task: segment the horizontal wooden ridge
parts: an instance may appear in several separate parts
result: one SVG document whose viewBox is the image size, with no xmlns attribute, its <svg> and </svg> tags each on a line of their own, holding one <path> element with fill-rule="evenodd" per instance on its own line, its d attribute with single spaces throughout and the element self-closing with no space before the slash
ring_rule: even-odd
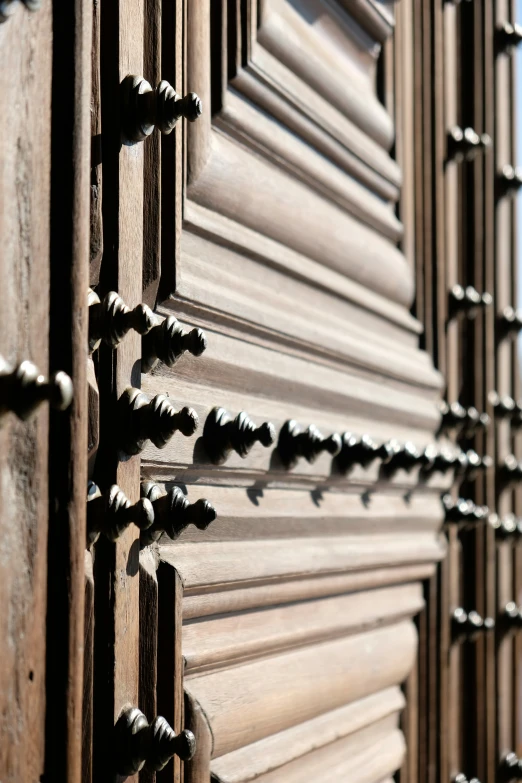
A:
<svg viewBox="0 0 522 783">
<path fill-rule="evenodd" d="M 194 588 L 185 594 L 183 600 L 183 619 L 191 619 L 226 613 L 257 609 L 287 603 L 343 594 L 349 591 L 358 591 L 402 583 L 412 583 L 430 578 L 435 570 L 435 562 L 409 565 L 400 565 L 368 569 L 364 571 L 354 571 L 341 574 L 304 577 L 236 588 L 226 584 L 209 588 Z"/>
<path fill-rule="evenodd" d="M 394 133 L 392 120 L 375 94 L 369 78 L 356 70 L 350 60 L 342 54 L 337 46 L 333 46 L 330 36 L 320 31 L 300 14 L 287 0 L 264 0 L 257 37 L 259 42 L 329 103 L 340 111 L 356 125 L 383 147 L 390 148 Z"/>
<path fill-rule="evenodd" d="M 304 780 L 312 780 L 316 783 L 332 783 L 332 781 L 348 781 L 352 783 L 382 783 L 384 779 L 391 775 L 401 766 L 406 750 L 404 736 L 399 729 L 382 735 L 376 734 L 373 742 L 365 742 L 366 737 L 353 736 L 311 753 L 273 772 L 257 778 L 258 783 L 296 783 L 300 783 Z M 365 731 L 369 741 L 370 731 Z"/>
<path fill-rule="evenodd" d="M 258 657 L 286 649 L 295 648 L 397 622 L 402 619 L 411 617 L 420 612 L 424 604 L 420 584 L 407 584 L 358 593 L 260 610 L 235 613 L 183 623 L 183 657 L 185 661 L 185 675 L 215 666 L 227 666 L 249 658 Z"/>
<path fill-rule="evenodd" d="M 335 270 L 402 305 L 409 308 L 413 297 L 413 282 L 410 267 L 403 255 L 394 244 L 357 220 L 338 206 L 315 192 L 279 167 L 256 155 L 228 137 L 214 131 L 211 136 L 211 151 L 205 167 L 189 191 L 190 199 L 235 220 Z"/>
<path fill-rule="evenodd" d="M 364 729 L 384 720 L 384 726 L 394 731 L 397 713 L 404 707 L 404 698 L 399 688 L 393 687 L 370 696 L 268 737 L 213 760 L 211 766 L 212 774 L 222 783 L 244 783 L 278 768 L 325 746 L 329 746 L 344 737 L 352 734 L 360 752 L 364 744 L 365 738 Z M 372 727 L 371 734 L 374 740 L 379 728 Z"/>
<path fill-rule="evenodd" d="M 205 714 L 212 736 L 213 745 L 212 757 L 219 756 L 332 710 L 402 682 L 413 664 L 417 642 L 416 630 L 410 621 L 403 622 L 357 635 L 309 646 L 229 668 L 185 678 L 185 690 Z M 325 664 L 318 667 L 318 661 Z"/>
<path fill-rule="evenodd" d="M 445 550 L 443 543 L 432 533 L 380 535 L 295 539 L 182 543 L 159 544 L 160 558 L 176 568 L 184 584 L 185 589 L 225 585 L 246 586 L 280 581 L 285 579 L 363 570 L 380 567 L 436 562 L 443 557 Z"/>
<path fill-rule="evenodd" d="M 301 539 L 349 535 L 359 537 L 386 535 L 432 533 L 435 537 L 443 522 L 443 508 L 438 494 L 415 493 L 407 500 L 399 493 L 393 494 L 384 490 L 377 492 L 369 499 L 361 498 L 359 493 L 311 492 L 307 490 L 248 488 L 208 485 L 199 482 L 186 488 L 186 495 L 191 503 L 204 496 L 215 507 L 218 517 L 204 532 L 190 525 L 181 535 L 177 543 L 297 538 Z M 167 490 L 169 485 L 159 485 Z"/>
</svg>

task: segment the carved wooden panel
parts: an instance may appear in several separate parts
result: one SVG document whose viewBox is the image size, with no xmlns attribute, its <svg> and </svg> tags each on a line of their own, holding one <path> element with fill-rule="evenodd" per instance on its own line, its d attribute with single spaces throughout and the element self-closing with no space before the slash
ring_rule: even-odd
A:
<svg viewBox="0 0 522 783">
<path fill-rule="evenodd" d="M 192 405 L 201 423 L 193 437 L 176 436 L 160 451 L 148 443 L 142 454 L 142 476 L 166 489 L 180 484 L 191 502 L 204 497 L 216 508 L 217 519 L 204 531 L 189 526 L 175 542 L 159 539 L 158 613 L 174 599 L 164 642 L 171 655 L 159 655 L 158 694 L 175 725 L 191 727 L 199 739 L 195 760 L 173 768 L 188 781 L 302 780 L 304 774 L 374 781 L 389 779 L 404 761 L 405 743 L 398 721 L 404 702 L 399 689 L 414 667 L 418 638 L 412 620 L 424 607 L 420 582 L 430 578 L 446 547 L 439 537 L 442 514 L 439 495 L 448 487 L 449 476 L 421 476 L 420 467 L 388 473 L 378 463 L 345 471 L 325 452 L 313 464 L 301 459 L 289 470 L 276 443 L 288 419 L 318 427 L 325 436 L 346 431 L 370 435 L 379 443 L 390 439 L 411 440 L 421 452 L 435 437 L 442 380 L 418 345 L 421 327 L 409 311 L 413 297 L 413 237 L 406 242 L 396 211 L 402 180 L 401 167 L 390 153 L 394 140 L 394 85 L 388 70 L 386 101 L 383 105 L 380 51 L 395 29 L 394 7 L 375 2 L 331 4 L 322 0 L 186 4 L 186 89 L 196 91 L 205 105 L 202 119 L 186 128 L 186 178 L 182 230 L 177 233 L 174 285 L 173 262 L 162 255 L 162 315 L 174 315 L 205 330 L 208 345 L 203 356 L 183 355 L 170 370 L 161 364 L 142 376 L 142 388 L 150 395 L 166 393 L 175 406 Z M 233 416 L 246 410 L 256 425 L 271 421 L 277 440 L 268 448 L 256 443 L 244 458 L 233 451 L 217 466 L 213 460 L 205 424 L 217 405 Z M 168 694 L 178 693 L 182 676 L 187 699 L 185 717 Z M 403 143 L 401 162 L 412 167 Z"/>
</svg>

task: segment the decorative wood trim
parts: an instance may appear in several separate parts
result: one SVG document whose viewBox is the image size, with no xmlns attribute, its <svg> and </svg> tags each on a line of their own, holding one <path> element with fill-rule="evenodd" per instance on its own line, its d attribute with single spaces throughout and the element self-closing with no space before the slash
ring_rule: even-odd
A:
<svg viewBox="0 0 522 783">
<path fill-rule="evenodd" d="M 358 699 L 402 682 L 413 664 L 416 648 L 416 632 L 409 620 L 398 624 L 351 637 L 330 641 L 248 663 L 235 667 L 185 679 L 185 688 L 192 700 L 197 700 L 211 727 L 213 738 L 212 757 L 217 757 Z M 317 667 L 318 656 L 329 662 L 322 668 Z M 353 671 L 360 671 L 362 676 L 354 677 Z"/>
<path fill-rule="evenodd" d="M 183 655 L 185 663 L 185 676 L 190 676 L 218 668 L 227 667 L 256 658 L 357 633 L 370 631 L 374 628 L 392 624 L 415 615 L 423 608 L 422 587 L 418 584 L 402 585 L 373 590 L 365 593 L 338 596 L 239 614 L 229 613 L 222 617 L 199 618 L 196 622 L 185 622 L 183 633 Z"/>
<path fill-rule="evenodd" d="M 441 559 L 445 553 L 445 546 L 431 533 L 424 533 L 414 537 L 409 534 L 399 534 L 395 536 L 352 536 L 305 539 L 288 538 L 282 542 L 277 540 L 233 541 L 191 544 L 160 545 L 160 558 L 175 567 L 179 571 L 186 591 L 192 588 L 223 589 L 219 586 L 227 584 L 235 588 L 262 585 L 292 578 L 339 574 L 343 572 L 433 562 Z"/>
<path fill-rule="evenodd" d="M 297 581 L 282 581 L 265 585 L 234 589 L 230 589 L 225 584 L 222 588 L 214 587 L 208 592 L 188 589 L 183 601 L 183 616 L 186 620 L 228 612 L 234 612 L 274 605 L 335 595 L 347 592 L 379 587 L 395 584 L 422 581 L 433 575 L 435 568 L 434 564 L 422 563 L 413 565 L 394 566 L 336 575 L 301 578 Z"/>
</svg>

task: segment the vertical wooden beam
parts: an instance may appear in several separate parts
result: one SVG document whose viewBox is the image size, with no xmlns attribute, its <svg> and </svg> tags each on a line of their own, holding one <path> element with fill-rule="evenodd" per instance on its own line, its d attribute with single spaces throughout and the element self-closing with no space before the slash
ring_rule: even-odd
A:
<svg viewBox="0 0 522 783">
<path fill-rule="evenodd" d="M 47 638 L 53 642 L 48 646 L 47 665 L 47 691 L 51 696 L 47 702 L 46 727 L 46 778 L 76 783 L 81 779 L 84 617 L 84 555 L 86 530 L 85 505 L 87 474 L 87 341 L 88 320 L 86 293 L 89 281 L 89 190 L 92 4 L 86 0 L 56 0 L 53 5 L 53 113 L 52 120 L 51 235 L 50 362 L 53 369 L 63 369 L 71 375 L 74 387 L 73 403 L 66 416 L 51 413 L 49 462 L 50 504 L 48 551 L 48 592 L 50 599 L 47 616 Z"/>
</svg>

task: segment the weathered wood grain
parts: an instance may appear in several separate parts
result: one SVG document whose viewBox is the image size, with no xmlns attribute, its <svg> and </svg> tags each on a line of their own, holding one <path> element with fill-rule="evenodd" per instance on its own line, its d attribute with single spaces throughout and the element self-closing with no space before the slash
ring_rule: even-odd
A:
<svg viewBox="0 0 522 783">
<path fill-rule="evenodd" d="M 6 360 L 14 362 L 30 359 L 46 374 L 49 360 L 49 261 L 50 157 L 52 48 L 49 43 L 52 33 L 52 9 L 46 4 L 37 15 L 28 15 L 23 8 L 0 27 L 0 55 L 2 62 L 0 81 L 0 107 L 10 126 L 0 142 L 0 209 L 2 304 L 0 311 L 0 352 Z M 44 770 L 46 647 L 45 634 L 46 608 L 48 497 L 48 410 L 45 404 L 31 421 L 22 423 L 9 413 L 0 424 L 0 537 L 1 541 L 0 576 L 2 599 L 0 614 L 0 779 L 6 783 L 39 779 Z"/>
</svg>

